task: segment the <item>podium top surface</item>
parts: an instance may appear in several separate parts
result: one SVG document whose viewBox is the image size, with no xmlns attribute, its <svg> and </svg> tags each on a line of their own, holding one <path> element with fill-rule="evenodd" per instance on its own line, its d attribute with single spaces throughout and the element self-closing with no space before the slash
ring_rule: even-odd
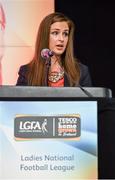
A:
<svg viewBox="0 0 115 180">
<path fill-rule="evenodd" d="M 7 97 L 12 98 L 23 98 L 35 97 L 42 98 L 55 97 L 59 98 L 64 97 L 98 97 L 112 97 L 112 92 L 111 90 L 107 88 L 95 87 L 46 87 L 28 86 L 9 86 L 5 85 L 7 86 L 0 86 L 0 99 L 1 97 L 3 98 Z"/>
</svg>

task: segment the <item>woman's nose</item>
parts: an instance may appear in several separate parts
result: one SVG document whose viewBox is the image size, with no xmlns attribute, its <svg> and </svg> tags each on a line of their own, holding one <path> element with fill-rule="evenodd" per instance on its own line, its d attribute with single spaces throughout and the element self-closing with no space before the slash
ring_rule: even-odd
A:
<svg viewBox="0 0 115 180">
<path fill-rule="evenodd" d="M 60 41 L 63 41 L 64 39 L 64 37 L 62 33 L 60 33 L 59 38 Z"/>
</svg>

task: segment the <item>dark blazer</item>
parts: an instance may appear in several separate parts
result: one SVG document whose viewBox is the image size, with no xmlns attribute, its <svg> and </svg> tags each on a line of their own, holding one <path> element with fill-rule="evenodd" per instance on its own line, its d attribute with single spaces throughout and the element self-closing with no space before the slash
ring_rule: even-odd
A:
<svg viewBox="0 0 115 180">
<path fill-rule="evenodd" d="M 81 63 L 79 63 L 80 69 L 81 74 L 80 79 L 79 85 L 85 87 L 91 87 L 92 85 L 90 74 L 87 66 Z M 26 80 L 27 65 L 22 65 L 24 66 L 21 66 L 18 73 L 19 75 L 16 85 L 23 86 L 28 86 L 27 79 Z M 69 87 L 70 86 L 66 75 L 64 75 L 64 85 L 65 87 Z"/>
</svg>

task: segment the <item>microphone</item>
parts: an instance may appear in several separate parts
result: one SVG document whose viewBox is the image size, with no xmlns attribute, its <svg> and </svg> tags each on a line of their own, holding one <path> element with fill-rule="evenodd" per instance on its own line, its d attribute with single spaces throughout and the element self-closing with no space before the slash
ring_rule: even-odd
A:
<svg viewBox="0 0 115 180">
<path fill-rule="evenodd" d="M 46 60 L 47 60 L 54 55 L 54 52 L 49 49 L 45 48 L 46 49 L 42 49 L 41 53 L 41 57 Z"/>
<path fill-rule="evenodd" d="M 42 49 L 41 52 L 41 56 L 45 61 L 46 59 L 45 64 L 46 65 L 45 72 L 45 82 L 44 80 L 45 86 L 48 86 L 48 76 L 49 70 L 51 63 L 51 61 L 50 56 L 51 58 L 54 54 L 54 52 L 49 49 L 45 48 L 46 49 Z"/>
</svg>

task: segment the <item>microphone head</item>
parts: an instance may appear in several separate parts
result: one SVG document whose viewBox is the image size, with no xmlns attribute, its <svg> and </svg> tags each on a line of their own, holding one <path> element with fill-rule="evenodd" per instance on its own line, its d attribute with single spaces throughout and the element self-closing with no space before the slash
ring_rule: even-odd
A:
<svg viewBox="0 0 115 180">
<path fill-rule="evenodd" d="M 42 49 L 41 53 L 41 57 L 46 60 L 53 56 L 54 54 L 54 52 L 46 48 L 44 49 Z"/>
</svg>

